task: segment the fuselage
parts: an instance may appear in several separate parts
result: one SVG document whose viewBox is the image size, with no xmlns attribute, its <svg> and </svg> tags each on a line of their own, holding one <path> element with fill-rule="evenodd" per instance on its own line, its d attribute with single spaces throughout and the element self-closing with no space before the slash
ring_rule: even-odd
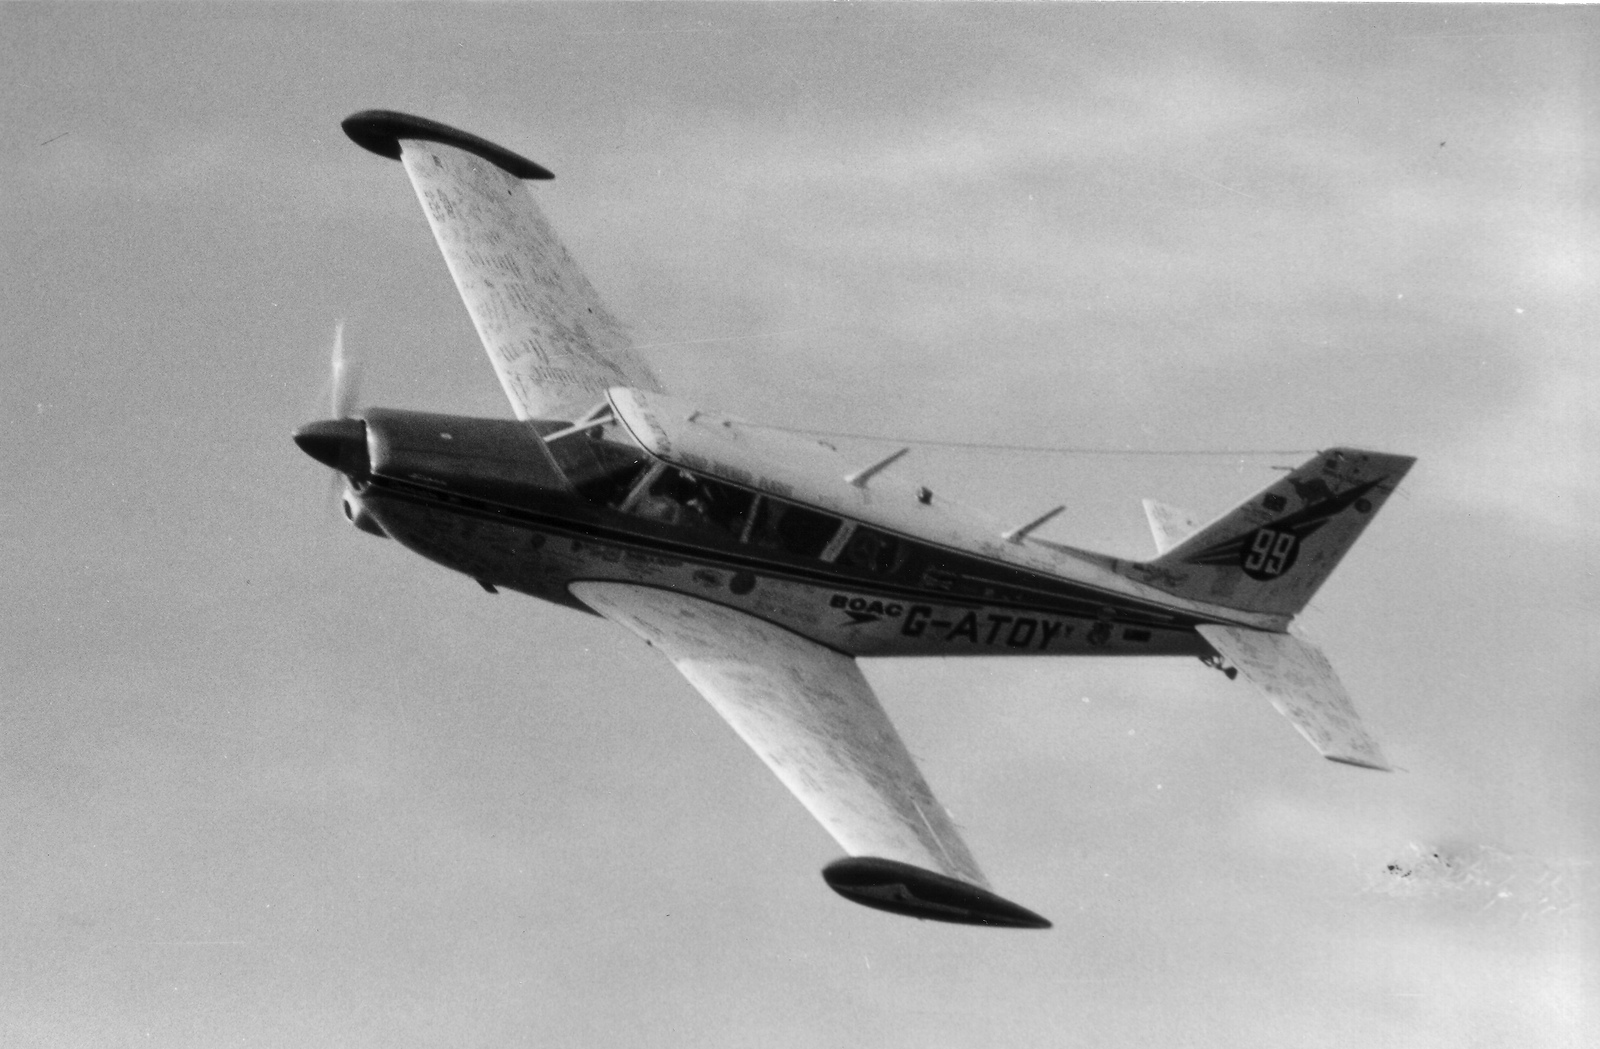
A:
<svg viewBox="0 0 1600 1049">
<path fill-rule="evenodd" d="M 1211 650 L 1192 628 L 1211 619 L 1184 610 L 872 527 L 798 502 L 658 462 L 636 449 L 582 433 L 551 444 L 573 485 L 515 453 L 519 441 L 532 440 L 527 423 L 381 410 L 367 414 L 372 469 L 352 483 L 363 510 L 402 546 L 497 590 L 510 590 L 580 609 L 567 587 L 577 581 L 620 581 L 671 589 L 746 611 L 846 654 L 889 656 L 1030 655 L 1207 655 Z"/>
</svg>

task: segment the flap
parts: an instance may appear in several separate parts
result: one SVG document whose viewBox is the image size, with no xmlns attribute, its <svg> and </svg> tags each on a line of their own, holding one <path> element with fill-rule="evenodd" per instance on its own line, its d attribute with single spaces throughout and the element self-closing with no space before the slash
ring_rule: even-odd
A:
<svg viewBox="0 0 1600 1049">
<path fill-rule="evenodd" d="M 848 853 L 911 864 L 982 888 L 987 883 L 944 808 L 937 802 L 854 660 L 743 612 L 673 592 L 626 583 L 579 582 L 569 588 L 578 599 L 602 615 L 626 627 L 663 652 Z"/>
<path fill-rule="evenodd" d="M 1351 700 L 1324 654 L 1314 644 L 1293 635 L 1217 625 L 1200 625 L 1196 631 L 1247 679 L 1266 694 L 1272 703 L 1323 756 L 1333 761 L 1386 771 L 1391 769 L 1380 749 L 1361 722 Z"/>
</svg>

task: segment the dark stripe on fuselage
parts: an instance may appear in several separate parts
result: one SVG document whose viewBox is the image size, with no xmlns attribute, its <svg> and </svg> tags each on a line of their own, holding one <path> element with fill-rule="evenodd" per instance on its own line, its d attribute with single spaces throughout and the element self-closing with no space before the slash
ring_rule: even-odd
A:
<svg viewBox="0 0 1600 1049">
<path fill-rule="evenodd" d="M 912 601 L 974 608 L 997 607 L 1167 630 L 1186 630 L 1205 620 L 1072 582 L 994 562 L 963 551 L 953 551 L 922 540 L 898 537 L 913 550 L 907 559 L 925 562 L 920 578 L 937 577 L 950 588 L 845 571 L 827 562 L 766 552 L 759 556 L 743 553 L 743 547 L 693 543 L 660 533 L 618 526 L 610 521 L 636 525 L 643 522 L 619 512 L 581 505 L 596 518 L 584 521 L 558 512 L 544 512 L 376 475 L 369 484 L 375 494 L 445 510 L 457 515 L 563 534 L 577 540 L 616 545 L 830 589 L 872 593 Z M 552 492 L 553 501 L 569 498 Z"/>
</svg>

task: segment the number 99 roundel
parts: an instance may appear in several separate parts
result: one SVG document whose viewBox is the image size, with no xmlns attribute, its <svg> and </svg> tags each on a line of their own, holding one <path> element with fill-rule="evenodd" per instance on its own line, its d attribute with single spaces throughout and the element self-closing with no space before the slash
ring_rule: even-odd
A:
<svg viewBox="0 0 1600 1049">
<path fill-rule="evenodd" d="M 1257 580 L 1266 581 L 1280 577 L 1292 567 L 1297 557 L 1299 545 L 1298 537 L 1290 531 L 1261 527 L 1253 533 L 1241 551 L 1241 568 L 1249 576 Z"/>
</svg>

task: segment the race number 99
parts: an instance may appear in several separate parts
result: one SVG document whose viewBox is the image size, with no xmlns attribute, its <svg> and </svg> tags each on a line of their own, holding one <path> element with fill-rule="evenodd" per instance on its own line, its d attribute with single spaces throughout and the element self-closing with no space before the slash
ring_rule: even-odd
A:
<svg viewBox="0 0 1600 1049">
<path fill-rule="evenodd" d="M 1269 528 L 1259 528 L 1252 536 L 1244 549 L 1242 567 L 1246 574 L 1257 580 L 1270 580 L 1280 576 L 1292 567 L 1298 551 L 1298 539 L 1293 533 Z"/>
</svg>

